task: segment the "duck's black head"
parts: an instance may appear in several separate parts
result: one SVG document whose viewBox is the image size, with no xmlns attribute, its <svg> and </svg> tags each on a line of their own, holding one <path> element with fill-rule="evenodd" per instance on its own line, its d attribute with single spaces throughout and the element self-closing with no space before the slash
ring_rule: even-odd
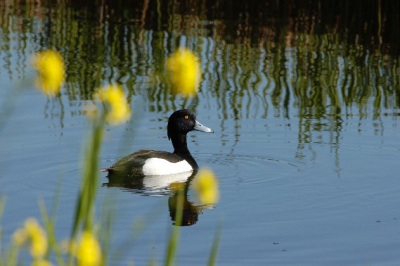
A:
<svg viewBox="0 0 400 266">
<path fill-rule="evenodd" d="M 168 123 L 168 138 L 170 139 L 174 137 L 175 136 L 181 135 L 185 135 L 189 132 L 193 130 L 201 131 L 203 132 L 210 133 L 214 132 L 213 130 L 209 128 L 204 126 L 197 121 L 196 118 L 195 114 L 191 111 L 187 109 L 182 109 L 184 110 L 179 110 L 174 112 L 169 118 Z"/>
</svg>

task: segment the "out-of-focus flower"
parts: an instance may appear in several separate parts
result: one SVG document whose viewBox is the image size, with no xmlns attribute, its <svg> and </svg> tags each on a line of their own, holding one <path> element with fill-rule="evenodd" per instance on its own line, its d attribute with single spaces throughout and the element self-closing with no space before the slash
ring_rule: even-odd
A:
<svg viewBox="0 0 400 266">
<path fill-rule="evenodd" d="M 47 250 L 48 246 L 47 237 L 45 232 L 40 226 L 35 219 L 28 219 L 25 224 L 25 227 L 31 239 L 31 244 L 30 251 L 32 256 L 35 257 L 43 257 L 45 254 Z"/>
<path fill-rule="evenodd" d="M 24 227 L 18 229 L 14 232 L 13 237 L 14 244 L 20 246 L 28 242 L 29 242 L 31 255 L 35 258 L 42 258 L 46 252 L 48 247 L 48 243 L 46 234 L 42 227 L 38 223 L 36 219 L 32 218 L 28 218 L 25 222 Z"/>
<path fill-rule="evenodd" d="M 197 59 L 193 52 L 185 48 L 180 48 L 177 52 L 171 55 L 167 60 L 166 64 L 168 72 L 169 79 L 172 85 L 173 89 L 175 93 L 181 93 L 187 96 L 191 96 L 197 93 L 197 90 L 199 85 L 201 73 L 201 69 L 200 64 Z"/>
<path fill-rule="evenodd" d="M 193 182 L 193 187 L 194 189 L 197 193 L 199 201 L 203 204 L 207 205 L 211 204 L 215 204 L 218 200 L 219 198 L 219 194 L 218 181 L 214 174 L 211 170 L 207 168 L 204 168 L 199 170 L 197 176 Z"/>
<path fill-rule="evenodd" d="M 78 265 L 87 266 L 101 265 L 100 264 L 102 259 L 100 247 L 96 237 L 94 236 L 92 232 L 86 231 L 84 232 L 83 232 L 79 243 L 77 247 L 76 254 Z"/>
<path fill-rule="evenodd" d="M 32 60 L 32 64 L 38 72 L 38 77 L 35 84 L 37 88 L 41 90 L 45 95 L 50 96 L 54 96 L 58 94 L 65 79 L 65 72 L 64 63 L 62 57 L 58 52 L 51 50 L 47 50 L 45 51 L 39 52 L 33 55 Z"/>
<path fill-rule="evenodd" d="M 123 123 L 130 119 L 131 111 L 124 93 L 123 89 L 118 85 L 110 85 L 101 88 L 97 90 L 95 96 L 106 105 L 106 119 L 107 123 L 115 125 Z"/>
</svg>

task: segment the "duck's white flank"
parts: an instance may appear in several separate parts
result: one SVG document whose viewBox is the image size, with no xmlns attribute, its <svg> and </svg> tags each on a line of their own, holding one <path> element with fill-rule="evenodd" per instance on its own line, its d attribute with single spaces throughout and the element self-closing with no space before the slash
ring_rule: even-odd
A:
<svg viewBox="0 0 400 266">
<path fill-rule="evenodd" d="M 144 176 L 145 175 L 167 175 L 181 173 L 191 171 L 193 170 L 191 166 L 187 161 L 183 160 L 176 163 L 172 163 L 164 159 L 158 158 L 150 158 L 145 161 L 145 163 L 142 168 Z"/>
<path fill-rule="evenodd" d="M 167 175 L 161 175 L 145 176 L 143 179 L 143 186 L 147 189 L 151 189 L 152 191 L 161 189 L 160 190 L 160 192 L 166 191 L 164 189 L 173 183 L 179 182 L 179 183 L 187 181 L 187 179 L 191 176 L 193 172 L 189 170 L 189 172 Z"/>
</svg>

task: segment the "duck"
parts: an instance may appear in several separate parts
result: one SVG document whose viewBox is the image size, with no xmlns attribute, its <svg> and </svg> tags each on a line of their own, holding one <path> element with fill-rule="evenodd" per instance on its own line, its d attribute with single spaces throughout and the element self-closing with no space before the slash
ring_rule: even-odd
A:
<svg viewBox="0 0 400 266">
<path fill-rule="evenodd" d="M 152 150 L 147 149 L 137 151 L 116 161 L 111 167 L 101 170 L 104 172 L 108 172 L 109 177 L 116 174 L 128 176 L 154 176 L 175 175 L 183 173 L 197 171 L 199 167 L 189 150 L 187 144 L 187 134 L 191 131 L 199 131 L 207 133 L 213 133 L 214 131 L 210 128 L 203 125 L 197 121 L 194 112 L 188 109 L 182 109 L 172 113 L 168 119 L 167 132 L 168 139 L 171 140 L 174 151 L 172 152 Z"/>
</svg>

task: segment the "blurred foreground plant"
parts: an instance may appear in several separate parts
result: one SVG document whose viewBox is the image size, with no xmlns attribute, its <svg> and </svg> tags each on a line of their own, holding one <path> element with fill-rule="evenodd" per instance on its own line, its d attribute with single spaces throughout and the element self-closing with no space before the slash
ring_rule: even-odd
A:
<svg viewBox="0 0 400 266">
<path fill-rule="evenodd" d="M 69 252 L 74 255 L 77 259 L 77 265 L 88 266 L 92 266 L 101 265 L 102 261 L 102 255 L 100 246 L 96 236 L 93 232 L 89 231 L 84 231 L 81 236 L 79 242 L 74 242 L 69 244 Z"/>
<path fill-rule="evenodd" d="M 36 53 L 32 58 L 32 64 L 38 72 L 38 76 L 35 83 L 36 87 L 43 92 L 46 96 L 54 96 L 58 94 L 65 79 L 65 73 L 64 64 L 63 60 L 61 56 L 58 52 L 51 50 L 47 50 Z"/>
<path fill-rule="evenodd" d="M 17 257 L 20 247 L 28 246 L 31 255 L 33 259 L 33 264 L 38 265 L 51 265 L 51 263 L 46 260 L 45 256 L 48 250 L 48 241 L 47 235 L 44 230 L 39 224 L 36 219 L 32 218 L 28 218 L 25 222 L 23 227 L 16 230 L 13 235 L 13 245 L 14 245 L 12 258 L 10 263 L 14 261 Z"/>
<path fill-rule="evenodd" d="M 201 73 L 201 69 L 200 64 L 197 58 L 193 52 L 185 48 L 181 48 L 169 57 L 166 64 L 168 73 L 168 77 L 171 84 L 173 88 L 173 93 L 181 93 L 187 97 L 195 95 L 197 92 L 200 81 Z"/>
<path fill-rule="evenodd" d="M 50 253 L 54 252 L 58 265 L 83 265 L 88 266 L 103 265 L 105 259 L 94 229 L 95 225 L 94 216 L 94 209 L 95 201 L 99 184 L 99 158 L 102 139 L 106 122 L 115 125 L 125 122 L 130 118 L 130 109 L 122 89 L 117 84 L 100 88 L 96 93 L 96 98 L 99 102 L 92 111 L 87 113 L 90 119 L 91 125 L 84 156 L 84 166 L 81 185 L 77 200 L 71 236 L 65 249 L 67 253 L 67 261 L 65 261 L 61 253 L 61 245 L 57 241 L 54 232 L 54 221 L 49 217 L 43 203 L 41 206 L 43 219 L 45 222 L 48 235 L 35 219 L 27 219 L 23 227 L 17 229 L 13 235 L 12 247 L 9 253 L 0 257 L 0 265 L 19 265 L 18 256 L 19 250 L 24 247 L 29 247 L 31 258 L 32 256 L 32 265 L 52 265 L 47 259 Z M 55 96 L 54 91 L 42 90 L 47 96 Z"/>
<path fill-rule="evenodd" d="M 198 172 L 194 181 L 193 188 L 196 192 L 199 200 L 201 204 L 208 205 L 216 204 L 219 198 L 219 193 L 218 182 L 216 177 L 212 170 L 207 168 L 202 168 Z M 166 266 L 175 265 L 174 260 L 176 255 L 177 247 L 179 239 L 180 225 L 182 225 L 182 221 L 184 198 L 184 185 L 181 183 L 174 183 L 171 187 L 177 195 L 176 205 L 175 209 L 176 209 L 174 221 L 176 226 L 172 230 L 167 249 L 165 263 Z M 219 247 L 220 233 L 220 229 L 219 228 L 214 238 L 207 266 L 215 265 L 218 251 Z"/>
<path fill-rule="evenodd" d="M 193 186 L 194 189 L 197 193 L 198 198 L 201 203 L 207 205 L 215 204 L 219 200 L 219 196 L 218 181 L 214 174 L 210 169 L 206 168 L 203 168 L 198 172 L 197 177 L 194 181 Z"/>
<path fill-rule="evenodd" d="M 99 165 L 100 151 L 104 130 L 105 122 L 116 125 L 127 121 L 130 117 L 131 112 L 125 96 L 121 87 L 117 85 L 110 85 L 99 89 L 96 93 L 96 97 L 102 104 L 103 108 L 96 105 L 91 107 L 95 109 L 87 113 L 91 121 L 92 127 L 88 139 L 86 151 L 84 159 L 85 165 L 80 193 L 78 198 L 73 229 L 71 237 L 71 243 L 72 245 L 81 226 L 83 230 L 80 245 L 76 254 L 80 265 L 98 265 L 103 260 L 101 255 L 100 248 L 93 233 L 94 217 L 94 208 L 95 200 L 99 184 L 99 175 L 100 169 Z M 70 261 L 73 259 L 70 256 Z"/>
<path fill-rule="evenodd" d="M 113 125 L 117 125 L 125 122 L 130 119 L 131 111 L 129 106 L 123 90 L 119 85 L 112 85 L 106 86 L 101 88 L 97 90 L 95 94 L 95 98 L 99 100 L 104 104 L 105 108 L 105 116 L 106 122 Z"/>
<path fill-rule="evenodd" d="M 31 64 L 36 70 L 38 74 L 35 81 L 35 86 L 47 96 L 52 97 L 58 95 L 61 89 L 61 87 L 65 79 L 65 73 L 64 62 L 61 55 L 57 51 L 51 50 L 46 50 L 34 54 L 31 58 Z M 20 95 L 25 90 L 24 86 L 19 86 L 14 89 L 7 91 L 2 104 L 0 104 L 0 132 L 2 131 L 8 119 L 14 111 L 16 102 Z M 29 81 L 29 87 L 31 82 Z"/>
</svg>

